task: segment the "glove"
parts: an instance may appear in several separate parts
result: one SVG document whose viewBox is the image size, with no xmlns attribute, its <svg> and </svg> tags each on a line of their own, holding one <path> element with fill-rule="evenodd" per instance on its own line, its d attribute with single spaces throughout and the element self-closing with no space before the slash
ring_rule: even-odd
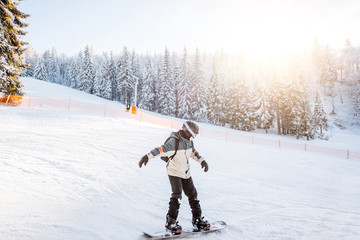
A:
<svg viewBox="0 0 360 240">
<path fill-rule="evenodd" d="M 204 168 L 204 172 L 207 172 L 209 168 L 208 165 L 208 164 L 205 160 L 201 162 L 202 169 L 203 168 Z"/>
<path fill-rule="evenodd" d="M 145 167 L 146 165 L 147 164 L 149 159 L 147 155 L 144 155 L 139 162 L 139 167 L 141 168 L 144 163 Z"/>
</svg>

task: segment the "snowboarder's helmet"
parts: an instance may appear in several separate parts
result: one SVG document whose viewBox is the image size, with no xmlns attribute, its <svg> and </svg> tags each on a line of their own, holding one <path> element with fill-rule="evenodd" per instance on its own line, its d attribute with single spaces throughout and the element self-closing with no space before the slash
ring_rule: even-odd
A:
<svg viewBox="0 0 360 240">
<path fill-rule="evenodd" d="M 199 133 L 199 128 L 197 124 L 191 121 L 188 121 L 184 122 L 184 123 L 182 127 L 183 130 L 189 132 L 194 139 Z"/>
</svg>

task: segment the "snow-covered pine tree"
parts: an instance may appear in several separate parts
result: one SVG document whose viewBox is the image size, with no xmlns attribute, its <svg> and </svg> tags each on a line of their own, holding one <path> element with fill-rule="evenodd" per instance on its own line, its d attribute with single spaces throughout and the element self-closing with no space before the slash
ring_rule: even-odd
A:
<svg viewBox="0 0 360 240">
<path fill-rule="evenodd" d="M 44 52 L 42 57 L 43 57 L 45 69 L 46 71 L 46 77 L 45 81 L 51 82 L 50 75 L 50 73 L 51 69 L 50 71 L 51 60 L 52 62 L 51 58 L 51 54 L 49 50 L 45 50 L 45 52 Z"/>
<path fill-rule="evenodd" d="M 331 97 L 332 105 L 332 110 L 331 114 L 335 114 L 335 104 L 336 88 L 335 88 L 337 80 L 337 70 L 335 65 L 334 58 L 327 45 L 324 51 L 324 56 L 323 63 L 321 71 L 321 83 L 323 84 L 324 90 L 324 94 L 325 94 Z"/>
<path fill-rule="evenodd" d="M 70 64 L 69 60 L 71 60 L 64 55 L 61 55 L 58 59 L 57 64 L 58 62 L 59 74 L 58 79 L 59 83 L 65 86 L 70 86 L 69 71 Z"/>
<path fill-rule="evenodd" d="M 238 81 L 234 81 L 229 84 L 227 92 L 230 93 L 226 96 L 228 96 L 228 98 L 225 104 L 226 104 L 228 122 L 231 128 L 240 130 L 240 121 L 241 117 L 239 116 L 240 112 L 239 111 L 240 107 L 242 90 L 240 87 L 240 80 L 236 80 Z"/>
<path fill-rule="evenodd" d="M 239 103 L 238 116 L 240 119 L 240 130 L 247 131 L 253 131 L 256 125 L 255 118 L 255 108 L 254 108 L 256 100 L 254 96 L 253 92 L 245 78 L 240 78 L 239 84 L 240 94 Z"/>
<path fill-rule="evenodd" d="M 57 53 L 55 48 L 52 48 L 51 54 L 50 55 L 48 59 L 48 71 L 47 75 L 50 82 L 57 83 L 61 83 L 60 78 L 60 71 L 58 61 Z"/>
<path fill-rule="evenodd" d="M 282 135 L 282 125 L 283 117 L 282 119 L 284 109 L 285 95 L 284 85 L 283 83 L 275 72 L 272 73 L 270 92 L 271 107 L 273 112 L 274 112 L 276 119 L 276 124 L 278 131 L 278 135 Z"/>
<path fill-rule="evenodd" d="M 301 135 L 301 116 L 300 112 L 301 104 L 301 92 L 299 82 L 293 75 L 291 78 L 287 77 L 287 80 L 284 85 L 286 94 L 284 97 L 286 97 L 283 106 L 284 106 L 283 110 L 282 121 L 282 133 L 285 135 L 289 134 L 299 136 Z"/>
<path fill-rule="evenodd" d="M 311 55 L 312 54 L 311 58 L 312 62 L 315 67 L 317 75 L 317 83 L 320 87 L 321 83 L 321 79 L 320 74 L 321 76 L 321 71 L 323 63 L 323 51 L 319 44 L 318 39 L 315 39 L 312 49 Z"/>
<path fill-rule="evenodd" d="M 21 37 L 27 34 L 22 29 L 28 26 L 22 20 L 30 16 L 24 13 L 18 9 L 18 3 L 11 0 L 4 0 L 0 2 L 0 92 L 13 95 L 23 95 L 22 86 L 20 79 L 20 73 L 26 66 L 24 62 L 23 55 L 26 49 L 25 48 L 26 43 L 21 40 Z"/>
<path fill-rule="evenodd" d="M 198 121 L 204 121 L 206 118 L 206 99 L 205 78 L 204 73 L 202 69 L 202 67 L 199 50 L 197 47 L 195 54 L 195 56 L 192 70 L 191 74 L 192 90 L 192 102 L 191 109 L 192 119 Z"/>
<path fill-rule="evenodd" d="M 145 69 L 143 82 L 143 86 L 141 90 L 141 96 L 142 100 L 139 106 L 140 107 L 146 110 L 153 111 L 155 111 L 155 90 L 156 92 L 155 85 L 156 87 L 155 82 L 156 81 L 154 69 L 152 61 L 150 57 L 149 56 L 147 64 L 145 65 Z"/>
<path fill-rule="evenodd" d="M 137 55 L 135 51 L 135 49 L 133 49 L 131 57 L 131 65 L 132 71 L 135 77 L 136 91 L 137 91 L 136 95 L 137 99 L 135 100 L 134 98 L 132 101 L 134 105 L 135 101 L 137 105 L 142 101 L 141 96 L 141 90 L 143 86 L 143 79 L 142 74 L 140 68 L 139 60 Z M 134 91 L 133 97 L 135 98 L 135 93 Z"/>
<path fill-rule="evenodd" d="M 113 52 L 110 52 L 110 56 L 108 69 L 109 73 L 110 89 L 111 89 L 110 94 L 110 98 L 107 98 L 111 100 L 116 100 L 116 96 L 117 82 L 116 80 L 117 76 L 117 70 L 115 60 L 113 54 Z"/>
<path fill-rule="evenodd" d="M 173 116 L 175 115 L 175 98 L 174 83 L 171 68 L 170 55 L 167 49 L 165 49 L 162 68 L 160 78 L 159 100 L 159 104 L 160 108 L 159 109 L 162 114 Z"/>
<path fill-rule="evenodd" d="M 175 111 L 174 115 L 175 117 L 179 117 L 180 105 L 180 70 L 178 58 L 176 53 L 173 53 L 172 56 L 172 68 L 173 78 L 174 88 L 175 106 Z"/>
<path fill-rule="evenodd" d="M 340 69 L 345 73 L 340 78 L 340 80 L 343 80 L 343 78 L 348 82 L 352 83 L 354 80 L 354 74 L 356 67 L 355 67 L 359 57 L 351 43 L 349 39 L 346 39 L 344 46 L 344 47 L 341 51 L 341 57 L 340 57 L 343 69 Z"/>
<path fill-rule="evenodd" d="M 77 60 L 73 57 L 72 59 L 71 57 L 70 63 L 69 70 L 68 74 L 70 87 L 75 88 L 75 89 L 78 88 L 78 84 L 79 74 L 80 70 L 78 65 L 77 64 Z"/>
<path fill-rule="evenodd" d="M 46 81 L 46 70 L 44 62 L 44 58 L 42 57 L 41 56 L 38 60 L 37 64 L 36 65 L 33 77 L 40 80 Z"/>
<path fill-rule="evenodd" d="M 226 77 L 224 73 L 220 73 L 222 74 L 219 74 L 218 91 L 218 97 L 219 105 L 218 110 L 217 112 L 220 126 L 225 126 L 228 122 L 228 114 L 227 103 L 229 100 L 231 96 L 228 90 L 228 86 Z"/>
<path fill-rule="evenodd" d="M 110 68 L 110 63 L 108 58 L 106 54 L 103 58 L 103 61 L 100 70 L 98 71 L 94 87 L 94 93 L 102 98 L 111 99 L 111 84 L 109 66 Z"/>
<path fill-rule="evenodd" d="M 215 59 L 213 59 L 212 73 L 209 84 L 207 100 L 207 117 L 209 122 L 213 124 L 219 124 L 220 117 L 219 114 L 221 110 L 221 100 L 219 91 L 218 78 L 217 68 L 215 63 Z"/>
<path fill-rule="evenodd" d="M 191 101 L 191 90 L 192 90 L 191 86 L 189 68 L 190 70 L 188 59 L 188 55 L 187 50 L 185 47 L 183 51 L 183 56 L 181 60 L 180 67 L 180 82 L 179 86 L 180 86 L 179 92 L 180 100 L 179 117 L 183 118 L 184 119 L 191 119 L 191 104 L 193 104 Z"/>
<path fill-rule="evenodd" d="M 135 84 L 137 79 L 133 72 L 132 73 L 131 59 L 130 54 L 126 46 L 125 45 L 122 55 L 120 59 L 117 78 L 117 93 L 119 97 L 120 95 L 120 101 L 125 104 L 132 104 L 131 100 L 133 99 L 134 91 Z"/>
<path fill-rule="evenodd" d="M 256 117 L 257 127 L 263 129 L 265 129 L 266 133 L 268 133 L 268 131 L 272 125 L 273 119 L 270 108 L 270 103 L 268 94 L 264 85 L 262 85 L 259 89 L 259 93 L 257 102 L 255 103 L 256 109 L 255 115 Z"/>
<path fill-rule="evenodd" d="M 321 139 L 323 136 L 323 130 L 327 130 L 328 125 L 327 122 L 327 117 L 321 100 L 319 91 L 317 91 L 315 101 L 313 113 L 313 126 L 315 127 L 316 131 L 316 136 L 320 137 Z"/>
<path fill-rule="evenodd" d="M 300 104 L 299 108 L 300 122 L 299 127 L 297 131 L 297 138 L 304 136 L 309 140 L 310 138 L 314 138 L 315 133 L 315 129 L 313 121 L 313 116 L 310 104 L 309 97 L 309 90 L 306 79 L 302 76 L 304 75 L 300 73 L 298 79 L 299 83 L 300 97 Z"/>
<path fill-rule="evenodd" d="M 29 66 L 26 69 L 25 68 L 21 74 L 21 75 L 27 77 L 33 77 L 36 65 L 39 57 L 38 56 L 35 50 L 30 46 L 29 46 L 24 54 L 24 59 L 25 63 Z"/>
<path fill-rule="evenodd" d="M 81 68 L 79 82 L 79 90 L 84 91 L 88 93 L 93 93 L 93 90 L 96 74 L 93 64 L 93 58 L 91 50 L 89 46 L 86 46 L 84 53 L 84 57 Z"/>
</svg>

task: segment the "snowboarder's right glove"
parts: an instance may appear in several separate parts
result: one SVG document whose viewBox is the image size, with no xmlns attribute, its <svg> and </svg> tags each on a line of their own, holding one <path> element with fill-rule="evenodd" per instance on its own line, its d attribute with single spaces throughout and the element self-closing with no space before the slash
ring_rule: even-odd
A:
<svg viewBox="0 0 360 240">
<path fill-rule="evenodd" d="M 139 162 L 139 167 L 141 168 L 144 163 L 145 167 L 146 165 L 147 164 L 149 159 L 147 155 L 144 155 Z"/>
<path fill-rule="evenodd" d="M 206 161 L 205 160 L 201 162 L 202 169 L 203 168 L 204 168 L 204 172 L 207 172 L 208 170 L 208 165 Z"/>
</svg>

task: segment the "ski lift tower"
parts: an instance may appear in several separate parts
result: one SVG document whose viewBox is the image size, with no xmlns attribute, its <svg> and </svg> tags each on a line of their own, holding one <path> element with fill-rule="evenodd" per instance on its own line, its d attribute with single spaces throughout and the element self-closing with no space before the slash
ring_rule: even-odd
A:
<svg viewBox="0 0 360 240">
<path fill-rule="evenodd" d="M 137 90 L 138 82 L 138 78 L 136 78 L 134 89 L 134 103 L 132 107 L 131 113 L 133 114 L 137 114 Z"/>
</svg>

